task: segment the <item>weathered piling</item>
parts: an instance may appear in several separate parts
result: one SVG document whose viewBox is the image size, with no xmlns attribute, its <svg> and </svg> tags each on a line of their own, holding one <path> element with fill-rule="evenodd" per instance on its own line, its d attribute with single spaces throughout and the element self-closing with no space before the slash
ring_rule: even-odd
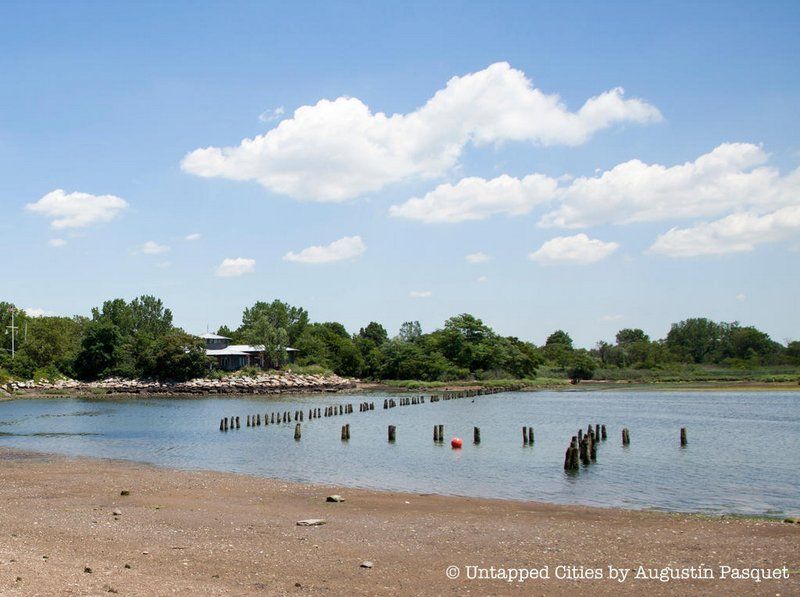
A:
<svg viewBox="0 0 800 597">
<path fill-rule="evenodd" d="M 523 445 L 527 445 L 528 443 L 528 438 L 527 427 L 523 425 L 522 430 Z"/>
<path fill-rule="evenodd" d="M 481 435 L 480 428 L 475 426 L 473 430 L 474 444 L 480 444 L 481 440 Z"/>
<path fill-rule="evenodd" d="M 534 431 L 533 427 L 528 427 L 528 442 L 529 446 L 534 444 Z"/>
<path fill-rule="evenodd" d="M 594 437 L 595 441 L 599 441 L 601 435 L 600 424 L 595 424 L 595 428 Z"/>
<path fill-rule="evenodd" d="M 606 441 L 607 439 L 607 433 L 605 424 L 601 425 L 601 437 L 603 441 Z"/>
<path fill-rule="evenodd" d="M 246 422 L 246 427 L 251 427 L 251 415 L 247 415 Z"/>
<path fill-rule="evenodd" d="M 294 433 L 294 439 L 296 440 L 300 440 L 301 438 L 301 425 L 300 423 L 296 423 Z"/>
<path fill-rule="evenodd" d="M 584 436 L 579 445 L 580 450 L 580 459 L 581 463 L 585 465 L 589 465 L 591 461 L 589 453 L 589 436 Z"/>
<path fill-rule="evenodd" d="M 595 463 L 596 459 L 596 451 L 597 443 L 595 438 L 593 434 L 588 436 L 588 445 L 590 461 Z"/>
<path fill-rule="evenodd" d="M 341 431 L 341 439 L 342 441 L 346 441 L 350 439 L 350 435 L 349 424 L 347 424 L 342 426 Z"/>
<path fill-rule="evenodd" d="M 256 417 L 256 426 L 260 426 L 261 424 L 261 418 L 260 414 L 257 414 Z"/>
<path fill-rule="evenodd" d="M 433 428 L 433 439 L 434 443 L 438 443 L 440 440 L 438 430 L 438 425 L 434 425 Z"/>
<path fill-rule="evenodd" d="M 383 409 L 387 409 L 389 408 L 388 404 L 388 399 L 384 399 Z"/>
<path fill-rule="evenodd" d="M 577 436 L 573 436 L 570 444 L 565 453 L 564 469 L 568 471 L 574 471 L 579 469 L 579 455 L 578 440 Z"/>
<path fill-rule="evenodd" d="M 240 427 L 240 418 L 241 417 L 237 416 L 235 418 L 235 424 L 237 429 L 241 428 Z"/>
<path fill-rule="evenodd" d="M 623 446 L 626 446 L 630 444 L 630 436 L 629 431 L 627 428 L 623 428 L 622 433 L 622 442 Z"/>
<path fill-rule="evenodd" d="M 221 419 L 220 422 L 219 430 L 222 431 L 224 431 L 224 419 Z"/>
<path fill-rule="evenodd" d="M 438 433 L 439 441 L 442 442 L 444 441 L 444 425 L 440 425 L 437 426 L 438 430 Z"/>
<path fill-rule="evenodd" d="M 392 425 L 388 425 L 388 441 L 391 442 L 395 442 L 396 438 L 396 426 Z"/>
<path fill-rule="evenodd" d="M 681 427 L 680 432 L 680 443 L 681 447 L 683 447 L 687 446 L 688 442 L 687 437 L 687 432 L 685 427 Z"/>
</svg>

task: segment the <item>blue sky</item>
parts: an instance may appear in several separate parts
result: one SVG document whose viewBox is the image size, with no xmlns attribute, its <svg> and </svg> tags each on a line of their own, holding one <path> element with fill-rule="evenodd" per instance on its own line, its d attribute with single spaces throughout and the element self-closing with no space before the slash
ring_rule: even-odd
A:
<svg viewBox="0 0 800 597">
<path fill-rule="evenodd" d="M 541 343 L 553 329 L 566 328 L 581 346 L 612 337 L 620 327 L 640 327 L 662 338 L 671 322 L 699 315 L 756 325 L 780 340 L 799 337 L 800 253 L 800 6 L 795 2 L 721 3 L 401 3 L 0 3 L 0 252 L 4 259 L 0 296 L 27 308 L 62 314 L 84 314 L 105 299 L 151 293 L 163 298 L 187 331 L 237 324 L 244 306 L 276 297 L 306 307 L 315 321 L 338 320 L 353 331 L 375 319 L 394 333 L 405 320 L 418 319 L 428 331 L 454 313 L 473 312 L 501 332 Z"/>
</svg>

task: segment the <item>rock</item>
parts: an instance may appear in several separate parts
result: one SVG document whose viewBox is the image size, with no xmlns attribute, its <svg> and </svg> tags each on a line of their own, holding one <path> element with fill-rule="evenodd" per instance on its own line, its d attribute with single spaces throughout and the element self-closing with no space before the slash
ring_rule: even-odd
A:
<svg viewBox="0 0 800 597">
<path fill-rule="evenodd" d="M 128 490 L 122 490 L 120 493 L 121 496 L 128 496 L 130 495 L 130 491 Z"/>
<path fill-rule="evenodd" d="M 340 495 L 336 494 L 332 495 L 331 495 L 326 498 L 326 502 L 338 503 L 343 502 L 346 500 Z"/>
<path fill-rule="evenodd" d="M 122 511 L 118 509 L 116 509 L 111 513 L 115 516 L 120 516 L 122 515 Z"/>
<path fill-rule="evenodd" d="M 131 569 L 131 565 L 127 563 L 125 565 L 124 563 L 124 568 L 127 569 Z"/>
<path fill-rule="evenodd" d="M 790 517 L 783 519 L 783 522 L 792 524 L 797 523 L 798 523 L 798 519 L 796 518 Z"/>
<path fill-rule="evenodd" d="M 84 569 L 84 573 L 90 574 L 92 573 L 92 569 L 89 567 L 85 567 Z"/>
<path fill-rule="evenodd" d="M 362 561 L 360 565 L 361 568 L 365 568 L 369 569 L 373 568 L 373 562 L 369 561 Z"/>
<path fill-rule="evenodd" d="M 326 524 L 327 521 L 323 519 L 307 519 L 303 520 L 297 521 L 296 526 L 320 526 Z"/>
</svg>

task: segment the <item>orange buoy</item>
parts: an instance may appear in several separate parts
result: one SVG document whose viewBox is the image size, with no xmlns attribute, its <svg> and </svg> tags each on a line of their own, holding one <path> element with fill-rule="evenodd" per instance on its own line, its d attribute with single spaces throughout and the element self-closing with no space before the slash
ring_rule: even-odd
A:
<svg viewBox="0 0 800 597">
<path fill-rule="evenodd" d="M 461 449 L 463 444 L 462 439 L 457 437 L 456 437 L 451 440 L 451 448 L 454 449 Z"/>
</svg>

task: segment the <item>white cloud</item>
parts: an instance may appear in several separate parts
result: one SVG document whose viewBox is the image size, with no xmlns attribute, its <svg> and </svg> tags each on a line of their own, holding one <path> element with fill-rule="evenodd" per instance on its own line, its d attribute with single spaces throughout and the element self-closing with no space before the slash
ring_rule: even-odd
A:
<svg viewBox="0 0 800 597">
<path fill-rule="evenodd" d="M 258 182 L 270 191 L 303 200 L 341 202 L 406 179 L 438 177 L 456 166 L 466 144 L 482 145 L 510 141 L 526 141 L 546 145 L 560 144 L 575 145 L 583 143 L 593 134 L 616 123 L 631 122 L 644 123 L 658 121 L 662 117 L 656 108 L 638 99 L 625 99 L 622 88 L 616 88 L 589 99 L 577 112 L 570 112 L 556 95 L 547 95 L 534 87 L 522 71 L 513 69 L 506 63 L 496 63 L 483 70 L 452 79 L 421 107 L 407 114 L 374 113 L 358 98 L 342 97 L 300 107 L 292 115 L 264 134 L 244 139 L 236 146 L 199 148 L 187 154 L 181 164 L 184 171 L 200 176 Z"/>
<path fill-rule="evenodd" d="M 599 320 L 601 322 L 614 322 L 619 321 L 623 319 L 623 316 L 618 314 L 608 314 L 600 317 Z"/>
<path fill-rule="evenodd" d="M 357 257 L 365 252 L 367 247 L 360 236 L 352 236 L 339 239 L 327 245 L 307 247 L 298 253 L 289 252 L 284 255 L 283 260 L 291 262 L 307 263 L 312 264 L 321 264 L 334 262 L 351 259 Z"/>
<path fill-rule="evenodd" d="M 193 233 L 186 235 L 184 238 L 185 241 L 196 241 L 201 239 L 202 238 L 202 234 L 198 233 Z"/>
<path fill-rule="evenodd" d="M 481 276 L 477 278 L 477 282 L 482 283 L 484 283 L 488 281 L 488 277 L 486 276 Z"/>
<path fill-rule="evenodd" d="M 262 113 L 258 117 L 260 121 L 265 122 L 271 122 L 276 120 L 283 116 L 285 112 L 284 106 L 279 106 L 271 110 L 268 110 Z"/>
<path fill-rule="evenodd" d="M 535 173 L 520 179 L 505 174 L 491 180 L 475 177 L 465 178 L 454 184 L 442 184 L 422 197 L 415 197 L 390 208 L 390 215 L 431 223 L 453 223 L 471 220 L 482 220 L 494 215 L 520 216 L 529 213 L 537 206 L 550 203 L 555 206 L 541 217 L 538 225 L 547 227 L 580 228 L 610 223 L 619 224 L 704 217 L 746 208 L 760 213 L 800 202 L 800 167 L 783 177 L 776 168 L 765 165 L 769 157 L 760 146 L 746 143 L 724 143 L 693 161 L 670 167 L 631 159 L 595 176 L 572 179 L 567 177 L 554 178 Z"/>
<path fill-rule="evenodd" d="M 48 241 L 48 243 L 51 247 L 58 248 L 65 246 L 67 243 L 67 241 L 63 239 L 59 238 L 53 238 Z"/>
<path fill-rule="evenodd" d="M 748 296 L 744 293 L 738 293 L 735 297 L 737 301 L 743 302 L 746 301 L 747 297 Z"/>
<path fill-rule="evenodd" d="M 164 253 L 169 251 L 170 247 L 166 245 L 161 245 L 154 241 L 151 240 L 144 243 L 137 251 L 149 255 L 156 255 Z"/>
<path fill-rule="evenodd" d="M 33 318 L 45 317 L 54 316 L 56 313 L 40 308 L 33 308 L 29 307 L 23 309 L 26 315 Z"/>
<path fill-rule="evenodd" d="M 581 233 L 573 236 L 554 238 L 546 242 L 536 251 L 529 254 L 528 258 L 541 264 L 589 264 L 597 262 L 609 256 L 619 248 L 619 244 L 615 242 L 606 242 L 595 239 L 591 239 L 586 235 Z"/>
<path fill-rule="evenodd" d="M 427 290 L 425 291 L 413 291 L 409 292 L 409 297 L 412 298 L 427 298 L 432 296 L 432 292 Z"/>
<path fill-rule="evenodd" d="M 37 202 L 26 204 L 25 209 L 51 219 L 51 227 L 55 229 L 76 228 L 85 227 L 112 220 L 124 209 L 128 206 L 127 202 L 117 196 L 109 195 L 94 195 L 80 192 L 66 193 L 61 189 L 57 189 L 41 197 Z"/>
<path fill-rule="evenodd" d="M 240 258 L 225 258 L 215 271 L 215 275 L 219 277 L 235 277 L 254 272 L 256 262 L 254 259 L 244 258 L 238 257 Z"/>
<path fill-rule="evenodd" d="M 496 214 L 515 216 L 527 214 L 536 206 L 550 200 L 556 192 L 558 183 L 555 179 L 539 174 L 535 174 L 519 179 L 504 174 L 491 180 L 475 177 L 464 178 L 454 185 L 449 183 L 440 185 L 422 197 L 412 198 L 401 204 L 390 206 L 390 215 L 430 223 L 455 223 L 472 220 L 481 220 Z"/>
<path fill-rule="evenodd" d="M 751 212 L 738 212 L 712 222 L 701 222 L 687 228 L 673 228 L 658 237 L 648 251 L 675 257 L 690 257 L 702 255 L 721 255 L 731 253 L 752 251 L 758 244 L 782 241 L 800 237 L 800 205 L 786 207 L 763 215 Z"/>
<path fill-rule="evenodd" d="M 618 165 L 596 176 L 577 178 L 558 192 L 559 206 L 542 217 L 540 225 L 570 228 L 590 227 L 606 223 L 620 224 L 710 216 L 749 206 L 762 211 L 797 202 L 800 197 L 800 168 L 783 177 L 776 168 L 765 166 L 768 156 L 760 146 L 746 143 L 724 143 L 693 161 L 670 167 L 633 160 Z"/>
<path fill-rule="evenodd" d="M 478 264 L 485 263 L 491 260 L 490 256 L 482 252 L 477 252 L 470 254 L 466 255 L 465 259 L 472 264 Z"/>
</svg>

